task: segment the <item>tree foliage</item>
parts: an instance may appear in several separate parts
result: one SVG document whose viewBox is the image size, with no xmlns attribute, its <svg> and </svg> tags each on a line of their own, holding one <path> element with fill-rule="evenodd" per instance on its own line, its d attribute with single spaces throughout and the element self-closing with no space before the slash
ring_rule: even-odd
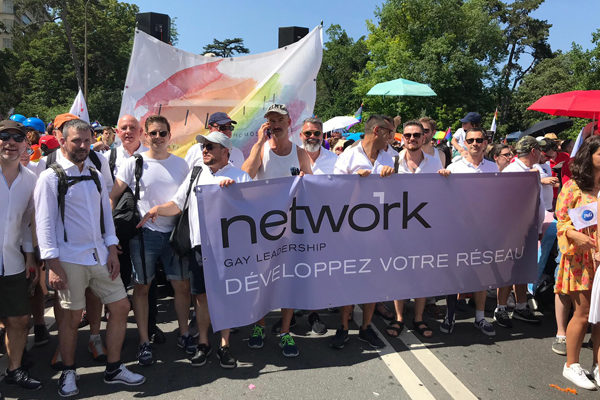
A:
<svg viewBox="0 0 600 400">
<path fill-rule="evenodd" d="M 219 57 L 227 58 L 232 56 L 235 54 L 247 54 L 250 52 L 248 48 L 245 47 L 242 38 L 235 38 L 231 39 L 226 39 L 222 41 L 213 38 L 213 43 L 204 46 L 203 51 L 205 53 L 212 53 Z"/>
</svg>

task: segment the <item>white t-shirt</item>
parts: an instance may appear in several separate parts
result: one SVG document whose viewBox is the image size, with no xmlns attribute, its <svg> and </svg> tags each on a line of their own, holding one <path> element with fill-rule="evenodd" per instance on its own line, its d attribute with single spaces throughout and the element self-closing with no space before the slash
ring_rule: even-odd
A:
<svg viewBox="0 0 600 400">
<path fill-rule="evenodd" d="M 188 203 L 188 214 L 190 230 L 190 239 L 192 247 L 194 247 L 201 244 L 201 239 L 199 223 L 199 214 L 197 197 L 197 193 L 193 188 L 198 185 L 217 184 L 226 178 L 232 179 L 237 183 L 248 182 L 252 180 L 246 172 L 230 164 L 228 164 L 213 174 L 211 169 L 198 160 L 194 166 L 201 166 L 203 169 L 194 182 Z M 177 205 L 180 210 L 184 210 L 186 196 L 193 167 L 192 167 L 177 191 L 171 200 Z"/>
<path fill-rule="evenodd" d="M 203 159 L 202 152 L 202 147 L 200 143 L 196 143 L 189 149 L 185 156 L 185 160 L 187 163 L 190 169 L 195 165 L 197 160 L 200 160 L 201 163 Z M 229 158 L 229 162 L 236 167 L 240 168 L 245 160 L 245 158 L 241 150 L 235 147 L 231 148 Z"/>
<path fill-rule="evenodd" d="M 373 165 L 365 152 L 362 145 L 362 140 L 356 146 L 347 148 L 338 158 L 335 164 L 334 170 L 334 174 L 353 174 L 362 169 L 370 170 L 372 174 L 380 174 L 382 166 L 388 166 L 393 167 L 393 158 L 384 150 L 380 150 L 374 164 Z"/>
<path fill-rule="evenodd" d="M 329 174 L 333 174 L 334 168 L 336 162 L 338 157 L 332 152 L 322 147 L 321 146 L 319 156 L 311 166 L 312 171 L 314 175 Z"/>
<path fill-rule="evenodd" d="M 502 173 L 509 172 L 524 172 L 531 171 L 531 168 L 527 167 L 518 157 L 515 160 L 503 169 Z M 540 204 L 538 210 L 538 232 L 541 233 L 542 231 L 542 227 L 545 217 L 545 209 L 546 209 L 545 205 L 542 191 L 541 186 L 541 182 L 538 181 L 540 186 Z"/>
<path fill-rule="evenodd" d="M 443 168 L 439 158 L 429 155 L 422 151 L 424 157 L 420 164 L 414 172 L 409 168 L 407 164 L 406 157 L 407 150 L 405 149 L 399 153 L 399 159 L 398 172 L 399 174 L 422 173 L 436 173 Z"/>
<path fill-rule="evenodd" d="M 115 169 L 113 172 L 115 177 L 117 176 L 119 168 L 125 161 L 131 157 L 127 151 L 126 151 L 122 145 L 115 147 L 116 154 L 115 165 Z M 140 142 L 140 144 L 133 154 L 140 154 L 150 150 Z M 107 151 L 102 154 L 105 158 L 107 162 L 110 162 L 110 156 L 112 149 L 109 151 Z"/>
<path fill-rule="evenodd" d="M 547 211 L 551 211 L 552 207 L 553 199 L 553 185 L 546 185 L 542 184 L 541 188 L 543 201 Z M 541 179 L 548 177 L 552 177 L 552 170 L 548 162 L 541 164 L 534 164 L 533 168 L 535 168 L 539 171 Z"/>
<path fill-rule="evenodd" d="M 469 162 L 464 158 L 462 158 L 457 161 L 450 164 L 447 168 L 449 170 L 453 173 L 495 173 L 499 172 L 497 164 L 488 160 L 484 159 L 482 161 L 479 165 L 475 166 L 475 165 Z"/>
<path fill-rule="evenodd" d="M 138 208 L 141 216 L 143 216 L 153 207 L 170 201 L 187 175 L 188 171 L 188 166 L 184 159 L 174 155 L 170 154 L 168 158 L 161 160 L 152 159 L 148 156 L 148 152 L 141 153 L 144 160 L 142 176 L 140 180 L 140 199 L 138 202 Z M 119 170 L 116 178 L 127 184 L 135 192 L 135 157 L 129 157 Z M 149 221 L 144 226 L 152 230 L 165 233 L 171 231 L 174 227 L 176 220 L 176 216 L 158 216 L 155 222 Z"/>
<path fill-rule="evenodd" d="M 462 127 L 461 127 L 454 133 L 453 138 L 458 142 L 459 146 L 460 146 L 466 149 L 465 142 L 466 137 L 466 133 Z"/>
<path fill-rule="evenodd" d="M 36 162 L 30 161 L 25 167 L 31 171 L 37 176 L 39 176 L 42 171 L 44 170 L 42 167 L 46 168 L 45 167 L 45 163 Z"/>
<path fill-rule="evenodd" d="M 400 153 L 394 149 L 391 145 L 388 145 L 386 151 L 392 158 L 398 155 Z"/>
</svg>

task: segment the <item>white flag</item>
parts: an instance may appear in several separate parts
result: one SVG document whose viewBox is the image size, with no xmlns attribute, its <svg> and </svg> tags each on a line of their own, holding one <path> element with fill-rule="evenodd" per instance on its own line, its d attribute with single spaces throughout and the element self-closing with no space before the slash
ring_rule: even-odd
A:
<svg viewBox="0 0 600 400">
<path fill-rule="evenodd" d="M 568 210 L 568 214 L 572 222 L 575 229 L 580 230 L 587 227 L 597 225 L 597 202 L 593 202 L 583 206 Z"/>
<path fill-rule="evenodd" d="M 582 128 L 579 133 L 576 140 L 571 153 L 570 156 L 570 158 L 574 158 L 576 156 L 577 152 L 581 146 L 583 141 L 582 138 L 582 136 L 584 128 Z"/>
<path fill-rule="evenodd" d="M 79 91 L 74 101 L 69 113 L 73 114 L 77 116 L 81 119 L 89 123 L 89 116 L 87 107 L 81 88 Z"/>
<path fill-rule="evenodd" d="M 497 129 L 496 121 L 498 112 L 497 113 L 497 109 L 496 108 L 492 123 L 490 129 L 490 131 L 493 131 L 495 133 Z"/>
</svg>

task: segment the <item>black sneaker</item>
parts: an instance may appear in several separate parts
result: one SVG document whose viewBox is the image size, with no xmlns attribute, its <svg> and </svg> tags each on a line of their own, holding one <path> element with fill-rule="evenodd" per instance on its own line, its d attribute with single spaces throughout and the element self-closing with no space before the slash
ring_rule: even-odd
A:
<svg viewBox="0 0 600 400">
<path fill-rule="evenodd" d="M 184 349 L 186 353 L 190 355 L 194 355 L 196 352 L 197 345 L 196 344 L 196 338 L 188 334 L 189 335 L 183 336 L 179 336 L 177 342 L 177 346 L 182 349 Z"/>
<path fill-rule="evenodd" d="M 385 347 L 385 345 L 381 339 L 377 335 L 373 330 L 370 325 L 365 329 L 359 329 L 359 340 L 368 343 L 372 348 L 376 349 L 380 349 Z"/>
<path fill-rule="evenodd" d="M 236 367 L 237 365 L 237 361 L 231 354 L 229 346 L 223 346 L 225 347 L 220 347 L 217 352 L 217 357 L 218 357 L 220 361 L 220 365 L 222 368 L 231 369 Z"/>
<path fill-rule="evenodd" d="M 205 365 L 208 357 L 211 353 L 212 349 L 210 345 L 201 343 L 197 346 L 197 350 L 195 354 L 191 359 L 191 363 L 193 367 L 197 367 Z"/>
<path fill-rule="evenodd" d="M 312 331 L 316 334 L 321 335 L 325 334 L 327 332 L 327 328 L 325 324 L 321 321 L 319 316 L 317 312 L 311 312 L 308 317 L 308 321 L 311 326 Z"/>
<path fill-rule="evenodd" d="M 271 330 L 271 333 L 274 335 L 279 335 L 281 330 L 282 320 L 282 318 L 280 318 L 273 326 Z M 292 318 L 290 324 L 290 328 L 295 326 L 296 324 L 296 319 L 295 315 L 292 315 Z"/>
<path fill-rule="evenodd" d="M 164 333 L 159 327 L 155 325 L 153 328 L 149 329 L 149 334 L 150 342 L 154 344 L 164 344 L 166 341 L 166 337 Z"/>
<path fill-rule="evenodd" d="M 139 348 L 137 356 L 138 362 L 141 365 L 146 366 L 151 365 L 155 362 L 154 361 L 152 350 L 152 347 L 150 343 L 147 342 L 140 345 Z"/>
<path fill-rule="evenodd" d="M 282 350 L 282 354 L 286 357 L 296 357 L 299 355 L 299 351 L 292 336 L 288 333 L 280 335 L 280 346 Z"/>
<path fill-rule="evenodd" d="M 5 383 L 10 384 L 15 384 L 25 389 L 32 390 L 39 390 L 42 386 L 41 382 L 29 376 L 28 371 L 21 367 L 11 371 L 6 370 L 6 374 L 4 380 Z"/>
<path fill-rule="evenodd" d="M 343 349 L 346 343 L 349 341 L 348 330 L 345 330 L 341 327 L 336 330 L 336 334 L 335 335 L 331 340 L 330 344 L 332 348 L 339 349 Z"/>
<path fill-rule="evenodd" d="M 79 394 L 79 390 L 76 383 L 77 379 L 77 375 L 74 369 L 67 370 L 63 370 L 59 379 L 58 383 L 59 387 L 58 394 L 62 397 L 70 397 Z"/>
<path fill-rule="evenodd" d="M 455 320 L 450 321 L 446 316 L 440 326 L 440 331 L 443 333 L 448 334 L 452 334 L 453 331 L 455 326 Z"/>
<path fill-rule="evenodd" d="M 502 309 L 498 309 L 498 310 L 494 312 L 494 319 L 499 326 L 507 328 L 512 328 L 512 321 L 506 308 Z"/>
<path fill-rule="evenodd" d="M 538 319 L 528 306 L 524 309 L 520 310 L 515 308 L 513 312 L 513 319 L 517 319 L 526 322 L 536 324 L 541 322 L 539 318 Z"/>
<path fill-rule="evenodd" d="M 255 324 L 253 328 L 253 331 L 248 341 L 248 346 L 255 349 L 262 348 L 264 345 L 265 334 L 264 331 L 265 328 L 261 325 Z"/>
<path fill-rule="evenodd" d="M 48 343 L 50 335 L 45 325 L 41 324 L 42 325 L 34 325 L 34 346 L 36 347 L 44 345 Z"/>
</svg>

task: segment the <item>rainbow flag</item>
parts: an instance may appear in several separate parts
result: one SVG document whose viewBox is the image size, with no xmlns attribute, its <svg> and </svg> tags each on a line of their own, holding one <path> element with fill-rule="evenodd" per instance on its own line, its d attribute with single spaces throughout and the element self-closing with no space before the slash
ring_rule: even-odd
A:
<svg viewBox="0 0 600 400">
<path fill-rule="evenodd" d="M 451 141 L 452 135 L 451 128 L 449 127 L 444 138 L 444 139 L 449 141 L 450 139 Z"/>
</svg>

